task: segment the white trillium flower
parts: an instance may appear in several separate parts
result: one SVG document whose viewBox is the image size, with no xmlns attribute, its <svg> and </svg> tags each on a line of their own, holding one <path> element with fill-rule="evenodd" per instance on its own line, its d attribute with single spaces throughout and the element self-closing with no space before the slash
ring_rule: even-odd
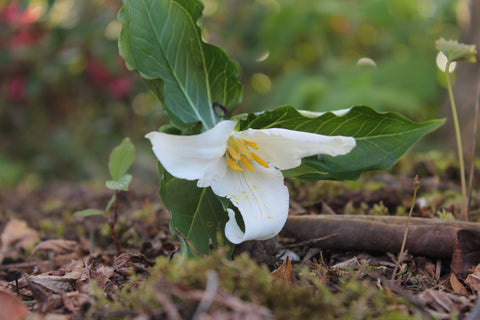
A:
<svg viewBox="0 0 480 320">
<path fill-rule="evenodd" d="M 289 206 L 289 195 L 281 170 L 291 169 L 299 166 L 303 157 L 320 154 L 335 156 L 348 154 L 356 145 L 354 138 L 342 136 L 328 136 L 317 134 L 276 128 L 238 131 L 234 129 L 237 123 L 230 120 L 220 121 L 214 128 L 200 134 L 187 136 L 174 135 L 158 132 L 150 132 L 145 137 L 150 139 L 154 153 L 165 169 L 175 177 L 188 180 L 198 180 L 197 187 L 211 187 L 215 195 L 228 198 L 238 209 L 244 221 L 244 231 L 239 227 L 233 210 L 228 209 L 229 220 L 225 227 L 225 234 L 228 240 L 236 244 L 249 240 L 265 240 L 278 234 L 286 222 Z"/>
</svg>

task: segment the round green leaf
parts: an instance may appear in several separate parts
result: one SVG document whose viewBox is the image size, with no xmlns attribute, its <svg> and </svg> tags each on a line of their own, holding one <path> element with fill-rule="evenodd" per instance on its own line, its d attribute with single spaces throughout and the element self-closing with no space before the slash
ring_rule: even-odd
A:
<svg viewBox="0 0 480 320">
<path fill-rule="evenodd" d="M 114 148 L 110 155 L 109 160 L 108 166 L 110 174 L 113 180 L 118 180 L 126 173 L 128 169 L 132 164 L 135 158 L 135 148 L 130 139 L 129 138 L 125 138 L 120 145 Z"/>
<path fill-rule="evenodd" d="M 128 174 L 126 174 L 119 179 L 120 180 L 110 180 L 106 181 L 106 187 L 112 190 L 127 191 L 130 183 L 132 179 L 132 176 Z"/>
</svg>

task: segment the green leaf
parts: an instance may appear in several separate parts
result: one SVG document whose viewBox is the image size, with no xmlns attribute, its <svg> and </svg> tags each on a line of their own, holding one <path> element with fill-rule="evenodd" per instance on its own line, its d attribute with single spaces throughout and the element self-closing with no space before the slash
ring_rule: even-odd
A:
<svg viewBox="0 0 480 320">
<path fill-rule="evenodd" d="M 357 145 L 348 155 L 333 157 L 324 155 L 305 158 L 299 167 L 283 171 L 286 177 L 296 176 L 305 181 L 310 181 L 326 179 L 343 180 L 357 179 L 362 172 L 370 170 L 382 170 L 390 167 L 414 144 L 422 137 L 444 124 L 445 119 L 433 120 L 419 123 L 413 122 L 397 113 L 379 113 L 367 106 L 355 106 L 346 114 L 338 116 L 331 112 L 325 113 L 317 117 L 306 117 L 299 113 L 293 106 L 284 106 L 259 114 L 251 114 L 239 122 L 240 130 L 244 130 L 248 128 L 260 129 L 267 128 L 282 128 L 328 135 L 340 135 L 355 137 Z"/>
<path fill-rule="evenodd" d="M 451 40 L 446 40 L 442 38 L 436 41 L 436 48 L 446 56 L 449 61 L 466 61 L 475 63 L 476 59 L 475 55 L 477 53 L 475 45 L 468 45 Z"/>
<path fill-rule="evenodd" d="M 84 210 L 78 211 L 73 214 L 76 216 L 81 216 L 83 217 L 97 215 L 105 215 L 105 212 L 101 210 L 97 209 L 88 209 Z"/>
<path fill-rule="evenodd" d="M 117 180 L 110 180 L 106 181 L 106 187 L 112 190 L 127 191 L 130 183 L 132 179 L 132 177 L 130 174 L 126 174 Z"/>
<path fill-rule="evenodd" d="M 171 217 L 170 228 L 173 233 L 178 234 L 175 229 L 178 229 L 194 249 L 193 251 L 180 236 L 182 243 L 182 252 L 186 253 L 190 256 L 197 256 L 195 250 L 202 254 L 210 254 L 210 248 L 209 241 L 211 240 L 214 250 L 218 246 L 224 245 L 234 247 L 224 236 L 224 228 L 228 218 L 224 205 L 227 200 L 217 197 L 210 188 L 199 188 L 196 186 L 197 182 L 179 179 L 172 176 L 159 164 L 160 186 L 160 190 L 159 195 L 165 207 L 170 211 Z M 220 236 L 220 243 L 217 243 L 217 236 Z"/>
<path fill-rule="evenodd" d="M 118 17 L 122 24 L 122 28 L 120 37 L 118 42 L 119 50 L 119 54 L 125 59 L 126 65 L 130 70 L 136 70 L 138 69 L 134 55 L 132 53 L 130 35 L 130 21 L 129 16 L 127 10 L 121 9 L 119 12 Z M 158 98 L 164 104 L 164 93 L 163 95 L 164 82 L 160 79 L 143 79 L 149 88 Z"/>
<path fill-rule="evenodd" d="M 109 160 L 108 166 L 110 174 L 113 179 L 118 181 L 127 171 L 133 162 L 135 158 L 135 148 L 129 138 L 125 138 L 120 145 L 114 148 L 110 155 Z"/>
<path fill-rule="evenodd" d="M 170 119 L 171 123 L 182 129 L 187 129 L 200 120 L 205 130 L 211 128 L 222 118 L 214 112 L 213 104 L 218 103 L 230 110 L 241 100 L 242 87 L 238 80 L 238 68 L 228 57 L 223 49 L 206 43 L 202 41 L 201 31 L 197 24 L 203 9 L 202 3 L 195 0 L 124 0 L 122 9 L 119 14 L 119 18 L 122 24 L 122 29 L 119 40 L 120 55 L 124 58 L 129 69 L 138 71 L 141 76 L 150 82 L 150 86 L 155 88 L 154 92 L 164 97 L 164 108 Z M 159 87 L 163 84 L 163 90 Z"/>
</svg>

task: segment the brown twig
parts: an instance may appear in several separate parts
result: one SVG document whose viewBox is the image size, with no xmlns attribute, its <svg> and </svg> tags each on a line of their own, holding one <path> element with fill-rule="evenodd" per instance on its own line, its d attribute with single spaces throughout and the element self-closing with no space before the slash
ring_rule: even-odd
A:
<svg viewBox="0 0 480 320">
<path fill-rule="evenodd" d="M 181 231 L 176 226 L 175 230 L 179 236 L 183 239 L 186 245 L 196 254 L 202 257 L 206 257 L 208 256 L 200 252 L 195 248 Z"/>
<path fill-rule="evenodd" d="M 291 244 L 283 246 L 285 248 L 293 248 L 306 246 L 310 246 L 319 242 L 322 241 L 336 237 L 338 234 L 336 233 L 334 234 L 328 235 L 323 237 L 311 239 L 304 241 L 298 242 Z"/>
</svg>

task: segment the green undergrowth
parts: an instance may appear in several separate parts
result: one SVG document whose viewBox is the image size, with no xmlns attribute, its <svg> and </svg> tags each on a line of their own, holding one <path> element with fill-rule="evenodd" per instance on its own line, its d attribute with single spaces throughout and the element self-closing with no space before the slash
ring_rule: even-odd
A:
<svg viewBox="0 0 480 320">
<path fill-rule="evenodd" d="M 258 265 L 244 253 L 232 260 L 225 258 L 223 254 L 217 252 L 208 257 L 199 259 L 189 259 L 177 256 L 172 259 L 161 257 L 156 260 L 155 266 L 148 270 L 148 275 L 132 275 L 129 282 L 120 289 L 107 294 L 98 285 L 94 291 L 95 302 L 87 315 L 89 319 L 133 319 L 140 315 L 149 316 L 144 319 L 157 319 L 174 318 L 175 313 L 184 319 L 191 319 L 201 308 L 201 300 L 207 300 L 208 292 L 215 292 L 215 298 L 211 300 L 203 316 L 210 316 L 228 313 L 229 318 L 276 319 L 421 319 L 420 315 L 402 298 L 394 296 L 387 290 L 381 289 L 372 282 L 352 279 L 351 275 L 341 281 L 340 289 L 336 289 L 334 294 L 322 281 L 321 276 L 315 268 L 303 266 L 294 267 L 296 275 L 292 284 L 273 278 L 266 266 Z M 214 280 L 206 274 L 214 275 Z"/>
</svg>

